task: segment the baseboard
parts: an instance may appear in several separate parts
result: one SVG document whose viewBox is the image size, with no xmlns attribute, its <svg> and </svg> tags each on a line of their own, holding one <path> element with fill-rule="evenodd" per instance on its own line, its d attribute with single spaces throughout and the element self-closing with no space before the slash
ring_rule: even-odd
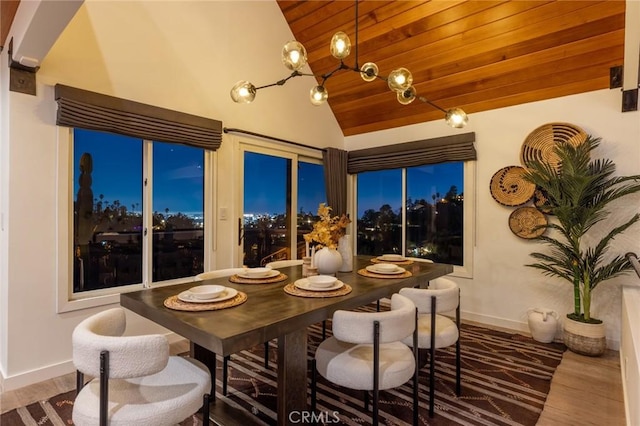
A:
<svg viewBox="0 0 640 426">
<path fill-rule="evenodd" d="M 71 373 L 75 373 L 75 368 L 71 359 L 60 363 L 51 365 L 7 377 L 3 374 L 0 374 L 0 388 L 2 392 L 12 391 L 21 388 L 56 378 Z M 178 343 L 186 339 L 183 337 L 174 333 L 164 334 L 170 344 Z"/>
<path fill-rule="evenodd" d="M 461 319 L 465 322 L 473 323 L 480 326 L 491 328 L 496 328 L 508 332 L 518 332 L 526 335 L 530 335 L 528 324 L 527 322 L 520 322 L 497 317 L 489 316 L 486 315 L 463 311 L 461 314 Z"/>
</svg>

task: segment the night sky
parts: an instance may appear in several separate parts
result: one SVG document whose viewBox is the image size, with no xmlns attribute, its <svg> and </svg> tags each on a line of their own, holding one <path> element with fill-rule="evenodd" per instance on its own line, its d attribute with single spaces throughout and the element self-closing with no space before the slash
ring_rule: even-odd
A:
<svg viewBox="0 0 640 426">
<path fill-rule="evenodd" d="M 111 134 L 75 129 L 74 172 L 74 198 L 78 191 L 79 160 L 82 153 L 89 152 L 93 157 L 92 186 L 94 199 L 99 199 L 100 194 L 104 194 L 104 201 L 112 202 L 117 200 L 129 210 L 141 211 L 142 201 L 142 141 L 134 138 Z M 202 214 L 204 161 L 201 150 L 177 144 L 154 143 L 154 186 L 153 209 L 163 214 L 169 208 L 169 213 Z M 247 153 L 245 157 L 245 212 L 256 214 L 283 213 L 286 201 L 286 167 L 287 159 L 263 154 Z M 413 199 L 425 198 L 429 203 L 437 192 L 443 197 L 452 185 L 457 185 L 458 193 L 462 193 L 462 163 L 446 163 L 437 165 L 409 168 L 407 174 L 407 195 Z M 383 204 L 390 204 L 395 210 L 401 206 L 401 173 L 399 169 L 379 172 L 365 172 L 358 176 L 358 218 L 367 209 L 379 210 Z M 298 210 L 315 213 L 319 202 L 326 202 L 321 165 L 299 162 L 299 185 Z"/>
</svg>

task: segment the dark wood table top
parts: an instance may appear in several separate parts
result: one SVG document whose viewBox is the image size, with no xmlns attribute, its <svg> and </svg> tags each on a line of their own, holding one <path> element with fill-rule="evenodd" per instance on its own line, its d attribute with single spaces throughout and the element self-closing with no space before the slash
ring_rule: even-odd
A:
<svg viewBox="0 0 640 426">
<path fill-rule="evenodd" d="M 120 301 L 122 306 L 167 328 L 210 351 L 225 356 L 301 329 L 329 318 L 336 310 L 357 308 L 397 292 L 401 288 L 425 284 L 430 280 L 452 272 L 452 265 L 421 262 L 415 262 L 404 267 L 414 275 L 406 278 L 369 278 L 357 274 L 358 270 L 371 264 L 372 257 L 356 256 L 354 260 L 354 268 L 352 272 L 336 274 L 338 279 L 351 286 L 352 292 L 344 296 L 321 298 L 307 298 L 290 295 L 283 290 L 284 286 L 303 277 L 301 265 L 277 269 L 288 276 L 288 280 L 267 284 L 238 284 L 229 282 L 227 277 L 142 290 L 121 294 Z M 234 307 L 212 311 L 180 311 L 166 308 L 163 303 L 166 298 L 203 283 L 225 285 L 246 293 L 248 297 L 247 302 Z"/>
</svg>

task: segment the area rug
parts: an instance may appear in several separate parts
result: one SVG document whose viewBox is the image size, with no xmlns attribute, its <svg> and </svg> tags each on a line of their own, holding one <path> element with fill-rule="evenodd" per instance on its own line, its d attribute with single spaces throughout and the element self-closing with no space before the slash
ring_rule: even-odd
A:
<svg viewBox="0 0 640 426">
<path fill-rule="evenodd" d="M 436 356 L 436 413 L 434 418 L 428 418 L 428 366 L 420 371 L 420 425 L 535 425 L 543 408 L 554 372 L 561 360 L 565 347 L 560 343 L 542 344 L 522 335 L 502 332 L 471 325 L 463 325 L 461 331 L 462 365 L 462 393 L 460 397 L 455 396 L 455 350 L 451 348 L 438 350 Z M 229 365 L 228 397 L 221 397 L 221 363 L 217 374 L 218 397 L 255 415 L 255 424 L 276 425 L 276 388 L 277 378 L 276 359 L 277 349 L 275 340 L 270 343 L 270 362 L 268 370 L 263 367 L 264 345 L 232 355 Z M 323 414 L 327 424 L 360 426 L 371 424 L 371 413 L 364 410 L 363 393 L 334 386 L 318 376 L 318 412 Z M 72 425 L 71 414 L 75 392 L 69 392 L 0 415 L 0 424 L 4 426 L 41 425 Z M 380 392 L 380 423 L 386 425 L 410 425 L 412 417 L 412 388 L 410 382 L 399 389 Z M 311 326 L 309 330 L 309 353 L 310 358 L 322 338 L 320 326 Z M 180 424 L 186 426 L 201 424 L 200 419 L 195 416 Z"/>
</svg>

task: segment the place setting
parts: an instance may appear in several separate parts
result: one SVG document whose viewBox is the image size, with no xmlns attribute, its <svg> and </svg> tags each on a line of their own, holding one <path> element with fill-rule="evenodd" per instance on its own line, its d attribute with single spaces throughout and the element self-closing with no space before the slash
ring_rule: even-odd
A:
<svg viewBox="0 0 640 426">
<path fill-rule="evenodd" d="M 371 259 L 371 263 L 390 263 L 398 265 L 411 265 L 414 261 L 399 254 L 385 254 Z"/>
<path fill-rule="evenodd" d="M 365 268 L 358 270 L 358 274 L 363 276 L 375 278 L 386 278 L 390 279 L 399 278 L 404 278 L 412 276 L 412 273 L 399 265 L 394 263 L 376 263 L 366 266 Z"/>
<path fill-rule="evenodd" d="M 349 285 L 344 283 L 333 276 L 327 275 L 313 275 L 305 278 L 299 279 L 292 283 L 287 284 L 284 288 L 285 292 L 291 295 L 302 297 L 321 298 L 341 296 L 348 294 L 353 290 Z"/>
<path fill-rule="evenodd" d="M 223 309 L 240 305 L 248 299 L 246 294 L 233 288 L 220 285 L 199 285 L 184 291 L 176 295 L 171 296 L 164 300 L 164 306 L 171 309 L 186 311 L 202 311 Z"/>
<path fill-rule="evenodd" d="M 241 272 L 233 275 L 229 277 L 229 281 L 233 283 L 246 284 L 266 284 L 280 282 L 286 280 L 288 276 L 275 269 L 268 267 L 256 267 L 252 268 L 246 268 Z"/>
</svg>

